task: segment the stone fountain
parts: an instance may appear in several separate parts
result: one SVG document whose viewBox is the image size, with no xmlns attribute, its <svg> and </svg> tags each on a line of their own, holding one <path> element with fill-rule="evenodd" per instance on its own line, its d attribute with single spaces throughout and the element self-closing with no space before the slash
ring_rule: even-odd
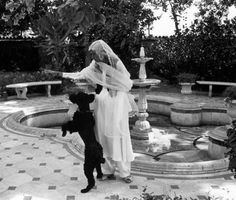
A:
<svg viewBox="0 0 236 200">
<path fill-rule="evenodd" d="M 134 79 L 133 82 L 134 87 L 138 88 L 138 108 L 139 110 L 137 115 L 138 119 L 133 127 L 131 131 L 131 135 L 133 147 L 134 150 L 139 151 L 149 151 L 150 139 L 153 135 L 153 131 L 148 120 L 147 119 L 149 115 L 147 112 L 148 106 L 146 95 L 146 91 L 152 86 L 160 84 L 160 80 L 156 79 L 147 79 L 146 70 L 145 64 L 154 58 L 146 57 L 145 56 L 145 51 L 143 46 L 141 46 L 139 56 L 141 57 L 137 58 L 133 58 L 132 60 L 140 64 L 139 73 L 139 79 Z"/>
</svg>

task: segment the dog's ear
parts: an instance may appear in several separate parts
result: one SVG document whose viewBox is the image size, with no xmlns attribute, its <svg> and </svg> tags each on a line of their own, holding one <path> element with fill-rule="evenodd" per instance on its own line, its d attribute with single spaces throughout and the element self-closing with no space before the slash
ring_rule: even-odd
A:
<svg viewBox="0 0 236 200">
<path fill-rule="evenodd" d="M 88 98 L 89 103 L 93 102 L 95 98 L 95 95 L 94 94 L 90 94 L 89 93 Z"/>
</svg>

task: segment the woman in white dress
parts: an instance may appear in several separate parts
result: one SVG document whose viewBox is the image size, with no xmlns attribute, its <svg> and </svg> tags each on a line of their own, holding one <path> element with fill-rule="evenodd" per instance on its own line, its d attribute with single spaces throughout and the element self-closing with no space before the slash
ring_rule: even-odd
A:
<svg viewBox="0 0 236 200">
<path fill-rule="evenodd" d="M 85 79 L 90 82 L 101 85 L 102 89 L 95 99 L 94 111 L 95 117 L 97 138 L 103 148 L 104 154 L 106 161 L 103 166 L 104 179 L 115 179 L 114 173 L 117 168 L 120 177 L 127 183 L 132 183 L 132 177 L 130 173 L 131 167 L 131 163 L 134 159 L 129 128 L 129 112 L 138 110 L 133 97 L 129 92 L 133 84 L 129 73 L 120 59 L 107 44 L 102 40 L 97 40 L 90 45 L 89 50 L 93 59 L 89 66 L 79 72 L 69 73 L 62 73 L 63 77 L 77 80 L 80 79 Z"/>
</svg>

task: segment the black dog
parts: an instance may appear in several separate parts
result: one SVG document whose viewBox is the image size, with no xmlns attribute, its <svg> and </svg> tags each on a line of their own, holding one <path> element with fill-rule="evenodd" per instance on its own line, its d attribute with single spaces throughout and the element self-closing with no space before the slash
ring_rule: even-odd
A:
<svg viewBox="0 0 236 200">
<path fill-rule="evenodd" d="M 85 150 L 84 173 L 88 181 L 87 187 L 81 190 L 82 194 L 87 192 L 94 187 L 95 183 L 93 172 L 96 167 L 97 174 L 97 178 L 102 178 L 103 174 L 101 168 L 101 163 L 105 163 L 105 159 L 103 157 L 103 150 L 101 145 L 97 141 L 95 135 L 94 128 L 95 122 L 92 111 L 90 111 L 89 104 L 94 101 L 95 95 L 91 94 L 88 94 L 81 92 L 69 95 L 69 100 L 73 103 L 78 104 L 79 110 L 74 113 L 73 120 L 68 122 L 62 126 L 63 138 L 67 133 L 68 130 L 70 133 L 77 132 L 79 133 L 85 145 Z"/>
</svg>

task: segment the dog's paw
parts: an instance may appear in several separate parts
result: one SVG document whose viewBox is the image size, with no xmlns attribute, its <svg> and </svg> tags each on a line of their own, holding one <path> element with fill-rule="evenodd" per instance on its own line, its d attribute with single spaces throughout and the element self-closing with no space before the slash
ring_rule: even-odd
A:
<svg viewBox="0 0 236 200">
<path fill-rule="evenodd" d="M 81 190 L 81 193 L 86 193 L 90 191 L 94 186 L 95 185 L 88 185 L 87 187 Z"/>
<path fill-rule="evenodd" d="M 62 137 L 65 137 L 67 133 L 68 132 L 64 131 L 63 130 Z"/>
</svg>

